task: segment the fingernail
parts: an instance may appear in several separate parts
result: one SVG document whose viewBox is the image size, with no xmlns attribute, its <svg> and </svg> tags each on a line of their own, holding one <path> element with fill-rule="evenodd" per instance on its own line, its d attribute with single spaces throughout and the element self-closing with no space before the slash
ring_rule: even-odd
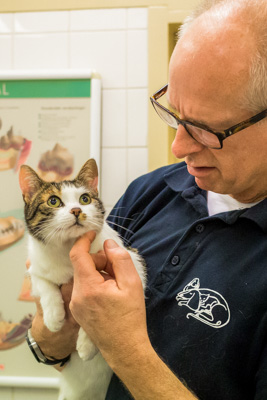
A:
<svg viewBox="0 0 267 400">
<path fill-rule="evenodd" d="M 107 239 L 109 240 L 106 240 L 105 244 L 108 249 L 111 249 L 119 247 L 117 243 L 113 240 L 111 239 Z"/>
</svg>

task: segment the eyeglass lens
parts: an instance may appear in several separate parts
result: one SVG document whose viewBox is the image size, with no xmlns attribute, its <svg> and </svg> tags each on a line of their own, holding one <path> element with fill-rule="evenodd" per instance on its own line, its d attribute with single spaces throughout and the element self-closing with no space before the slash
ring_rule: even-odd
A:
<svg viewBox="0 0 267 400">
<path fill-rule="evenodd" d="M 210 132 L 205 130 L 189 124 L 185 124 L 185 127 L 187 131 L 190 135 L 192 137 L 198 142 L 204 145 L 205 146 L 212 148 L 217 149 L 221 148 L 221 144 L 217 136 L 214 134 Z"/>
<path fill-rule="evenodd" d="M 172 115 L 158 105 L 153 101 L 153 105 L 157 113 L 163 121 L 173 128 L 177 130 L 179 124 L 182 124 L 191 137 L 200 143 L 208 147 L 216 149 L 221 149 L 221 144 L 217 136 L 210 132 L 195 126 L 186 123 L 182 123 Z"/>
<path fill-rule="evenodd" d="M 171 127 L 175 129 L 177 129 L 179 124 L 175 117 L 170 114 L 163 109 L 157 105 L 158 104 L 154 102 L 152 103 L 157 113 L 163 121 L 169 125 Z"/>
</svg>

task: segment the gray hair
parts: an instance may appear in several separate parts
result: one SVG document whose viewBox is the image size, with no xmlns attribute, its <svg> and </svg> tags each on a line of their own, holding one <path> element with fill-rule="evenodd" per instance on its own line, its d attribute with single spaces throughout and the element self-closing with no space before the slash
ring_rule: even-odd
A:
<svg viewBox="0 0 267 400">
<path fill-rule="evenodd" d="M 229 18 L 237 17 L 239 22 L 243 24 L 244 29 L 248 29 L 249 33 L 255 38 L 255 51 L 252 57 L 250 68 L 250 77 L 244 97 L 242 100 L 242 108 L 246 108 L 253 112 L 257 112 L 267 108 L 267 21 L 267 0 L 204 0 L 195 10 L 191 15 L 187 17 L 178 32 L 178 38 L 180 38 L 189 30 L 192 23 L 201 15 L 206 13 L 208 19 L 214 11 L 221 12 Z"/>
</svg>

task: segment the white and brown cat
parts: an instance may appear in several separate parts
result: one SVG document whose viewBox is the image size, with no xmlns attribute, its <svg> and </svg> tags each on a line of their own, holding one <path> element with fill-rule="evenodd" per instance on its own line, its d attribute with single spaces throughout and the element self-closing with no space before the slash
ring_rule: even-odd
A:
<svg viewBox="0 0 267 400">
<path fill-rule="evenodd" d="M 87 231 L 94 230 L 97 234 L 90 251 L 93 253 L 103 249 L 103 244 L 106 239 L 114 239 L 122 248 L 124 246 L 119 236 L 105 221 L 104 216 L 105 212 L 102 202 L 98 197 L 97 184 L 98 171 L 95 160 L 90 159 L 84 165 L 75 179 L 71 181 L 63 181 L 58 183 L 43 181 L 33 169 L 25 165 L 21 167 L 19 180 L 25 204 L 25 218 L 29 234 L 29 245 L 28 254 L 31 264 L 29 271 L 32 282 L 32 295 L 39 296 L 43 311 L 44 321 L 49 330 L 54 332 L 60 330 L 64 323 L 65 311 L 59 285 L 69 282 L 73 276 L 73 268 L 69 258 L 69 253 L 76 239 Z M 104 400 L 112 373 L 112 372 L 100 353 L 82 328 L 80 328 L 77 343 L 77 351 L 71 355 L 71 359 L 62 372 L 60 400 Z M 144 263 L 140 256 L 134 251 L 128 250 L 131 257 L 145 288 L 145 272 Z"/>
</svg>

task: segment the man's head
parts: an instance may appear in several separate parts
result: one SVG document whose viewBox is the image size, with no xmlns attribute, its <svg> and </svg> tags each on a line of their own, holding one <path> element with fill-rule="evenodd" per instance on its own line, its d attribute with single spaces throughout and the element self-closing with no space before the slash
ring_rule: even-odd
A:
<svg viewBox="0 0 267 400">
<path fill-rule="evenodd" d="M 224 130 L 242 121 L 267 108 L 267 67 L 264 71 L 262 38 L 265 27 L 267 12 L 267 5 L 265 1 L 259 0 L 250 1 L 244 0 L 216 0 L 205 4 L 217 3 L 216 5 L 187 21 L 172 56 L 170 67 L 169 85 L 167 94 L 169 103 L 180 115 L 182 119 L 203 123 L 216 131 Z M 207 148 L 190 137 L 180 124 L 172 148 L 174 155 L 187 161 L 189 172 L 194 175 L 197 183 L 203 189 L 230 194 L 240 201 L 249 202 L 256 201 L 267 196 L 267 118 L 226 139 L 221 150 Z M 263 69 L 262 75 L 253 81 L 256 69 L 258 74 Z M 265 61 L 267 66 L 267 54 Z"/>
</svg>

